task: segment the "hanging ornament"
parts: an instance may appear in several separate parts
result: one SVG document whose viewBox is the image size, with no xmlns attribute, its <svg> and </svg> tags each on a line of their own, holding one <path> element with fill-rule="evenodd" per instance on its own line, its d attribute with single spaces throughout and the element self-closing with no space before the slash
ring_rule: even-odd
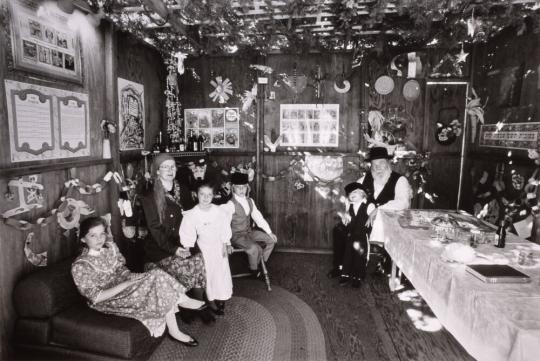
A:
<svg viewBox="0 0 540 361">
<path fill-rule="evenodd" d="M 63 229 L 68 230 L 78 227 L 81 215 L 88 215 L 94 213 L 94 210 L 87 205 L 84 201 L 77 200 L 72 198 L 67 198 L 61 207 L 58 208 L 57 216 L 57 220 L 59 224 Z"/>
<path fill-rule="evenodd" d="M 302 180 L 299 179 L 294 182 L 293 186 L 297 192 L 298 191 L 306 188 L 306 183 Z"/>
<path fill-rule="evenodd" d="M 47 251 L 42 252 L 38 254 L 34 253 L 30 248 L 30 246 L 34 238 L 34 234 L 35 233 L 31 232 L 27 235 L 24 248 L 24 252 L 26 257 L 29 262 L 35 266 L 42 267 L 47 266 Z"/>
<path fill-rule="evenodd" d="M 227 102 L 232 94 L 233 94 L 231 81 L 227 77 L 224 81 L 221 76 L 217 76 L 215 80 L 210 80 L 210 84 L 216 89 L 208 95 L 214 102 L 218 101 L 221 105 Z"/>
<path fill-rule="evenodd" d="M 481 102 L 481 98 L 477 94 L 471 86 L 471 93 L 473 94 L 473 98 L 469 97 L 466 107 L 466 113 L 470 116 L 471 122 L 471 141 L 474 142 L 476 135 L 478 121 L 479 122 L 484 125 L 484 108 L 487 103 L 482 107 Z"/>
<path fill-rule="evenodd" d="M 324 81 L 324 77 L 322 76 L 321 69 L 320 65 L 317 65 L 317 67 L 315 73 L 313 77 L 314 82 L 313 86 L 315 90 L 315 97 L 318 99 L 320 99 L 321 95 L 321 83 L 323 79 Z"/>
<path fill-rule="evenodd" d="M 180 52 L 176 52 L 174 56 L 176 58 L 177 62 L 177 71 L 180 75 L 184 74 L 185 69 L 184 68 L 184 61 L 186 58 L 188 54 Z"/>
<path fill-rule="evenodd" d="M 334 84 L 334 90 L 339 93 L 342 94 L 346 93 L 350 90 L 351 86 L 350 82 L 346 79 L 344 71 L 344 66 L 343 66 L 341 75 L 336 76 L 336 78 Z"/>
<path fill-rule="evenodd" d="M 252 70 L 253 69 L 260 71 L 265 74 L 270 74 L 274 71 L 273 70 L 271 67 L 263 65 L 256 64 L 252 64 L 249 66 Z"/>
<path fill-rule="evenodd" d="M 428 76 L 437 78 L 438 77 L 462 77 L 463 75 L 461 66 L 459 62 L 458 63 L 459 57 L 446 53 L 443 57 L 439 62 L 434 68 L 432 73 Z"/>
<path fill-rule="evenodd" d="M 307 85 L 307 76 L 303 75 L 297 75 L 297 65 L 298 64 L 294 63 L 292 76 L 285 74 L 280 74 L 281 80 L 287 87 L 291 91 L 293 92 L 294 96 L 293 102 L 296 102 L 297 95 L 302 92 L 303 92 Z"/>
<path fill-rule="evenodd" d="M 282 140 L 283 136 L 284 135 L 279 135 L 275 142 L 272 142 L 269 136 L 265 134 L 264 137 L 264 142 L 267 148 L 265 148 L 265 150 L 269 150 L 271 152 L 275 152 L 277 147 L 279 146 Z"/>
<path fill-rule="evenodd" d="M 254 84 L 251 90 L 248 90 L 244 91 L 244 95 L 242 97 L 241 95 L 242 103 L 242 111 L 247 112 L 249 112 L 248 111 L 252 104 L 256 99 L 257 93 L 257 84 Z"/>
<path fill-rule="evenodd" d="M 461 45 L 461 51 L 457 56 L 457 63 L 465 63 L 466 61 L 466 59 L 469 54 L 464 52 L 463 42 Z"/>
</svg>

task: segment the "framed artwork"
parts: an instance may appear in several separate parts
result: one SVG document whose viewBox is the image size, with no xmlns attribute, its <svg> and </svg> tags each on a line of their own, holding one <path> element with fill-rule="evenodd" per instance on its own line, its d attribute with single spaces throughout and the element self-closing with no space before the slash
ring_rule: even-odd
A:
<svg viewBox="0 0 540 361">
<path fill-rule="evenodd" d="M 119 120 L 119 142 L 121 151 L 141 149 L 144 149 L 145 129 L 144 91 L 144 85 L 120 78 L 118 78 L 118 98 Z"/>
<path fill-rule="evenodd" d="M 82 64 L 79 35 L 68 27 L 68 16 L 52 4 L 48 4 L 46 14 L 43 16 L 43 3 L 37 0 L 14 0 L 8 2 L 10 10 L 11 26 L 11 39 L 14 68 L 82 84 Z"/>
<path fill-rule="evenodd" d="M 309 147 L 338 147 L 339 133 L 339 104 L 280 104 L 280 133 L 282 136 L 281 146 L 286 146 Z"/>
<path fill-rule="evenodd" d="M 523 75 L 524 69 L 524 65 L 522 64 L 518 66 L 508 67 L 501 69 L 497 69 L 488 73 L 488 77 L 489 87 L 492 99 L 494 99 L 498 107 L 502 108 L 515 107 L 519 105 L 520 99 Z"/>
<path fill-rule="evenodd" d="M 8 80 L 5 80 L 6 99 L 8 118 L 11 162 L 18 162 L 90 156 L 89 140 L 90 126 L 89 122 L 88 95 L 69 91 Z"/>
<path fill-rule="evenodd" d="M 198 136 L 202 135 L 204 139 L 204 148 L 239 148 L 239 125 L 240 119 L 239 108 L 200 108 L 198 109 L 185 109 L 184 113 L 185 125 L 185 135 L 186 137 L 193 133 Z"/>
<path fill-rule="evenodd" d="M 540 122 L 532 122 L 530 123 L 520 123 L 502 124 L 502 126 L 495 124 L 485 124 L 481 125 L 479 144 L 482 147 L 486 147 L 510 149 L 537 149 L 540 145 Z"/>
</svg>

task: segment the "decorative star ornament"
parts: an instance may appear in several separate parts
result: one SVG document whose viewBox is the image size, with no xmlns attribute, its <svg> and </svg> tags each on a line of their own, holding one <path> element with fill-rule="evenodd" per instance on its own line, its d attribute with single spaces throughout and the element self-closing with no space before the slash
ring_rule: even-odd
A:
<svg viewBox="0 0 540 361">
<path fill-rule="evenodd" d="M 469 54 L 464 52 L 463 43 L 462 45 L 461 51 L 457 56 L 457 63 L 465 63 L 466 61 L 466 59 Z"/>
<path fill-rule="evenodd" d="M 223 80 L 221 76 L 217 76 L 215 80 L 210 80 L 210 84 L 215 88 L 214 91 L 209 94 L 209 96 L 214 102 L 218 101 L 221 105 L 225 103 L 229 100 L 229 96 L 233 94 L 232 88 L 232 84 L 228 78 Z"/>
</svg>

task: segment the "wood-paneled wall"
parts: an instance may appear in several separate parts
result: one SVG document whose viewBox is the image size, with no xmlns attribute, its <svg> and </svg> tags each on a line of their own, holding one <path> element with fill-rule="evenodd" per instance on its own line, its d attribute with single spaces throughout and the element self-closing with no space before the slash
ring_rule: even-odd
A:
<svg viewBox="0 0 540 361">
<path fill-rule="evenodd" d="M 227 107 L 241 107 L 241 101 L 236 95 L 250 89 L 256 80 L 254 71 L 249 69 L 249 64 L 265 64 L 274 70 L 265 89 L 264 114 L 264 133 L 274 140 L 279 134 L 279 119 L 280 104 L 298 103 L 303 104 L 340 104 L 340 116 L 339 146 L 335 148 L 309 148 L 287 149 L 280 147 L 276 153 L 263 152 L 261 172 L 269 176 L 276 175 L 287 169 L 296 154 L 317 154 L 343 156 L 345 170 L 342 181 L 327 185 L 308 182 L 304 189 L 298 190 L 293 187 L 299 176 L 290 171 L 286 177 L 279 177 L 275 180 L 263 179 L 262 197 L 258 204 L 277 236 L 281 247 L 308 248 L 331 248 L 331 231 L 336 222 L 337 211 L 343 208 L 343 185 L 359 178 L 359 173 L 353 165 L 360 163 L 356 152 L 366 149 L 361 132 L 361 121 L 367 121 L 368 109 L 377 109 L 386 114 L 390 110 L 397 110 L 408 119 L 406 126 L 407 139 L 419 151 L 423 151 L 424 131 L 424 104 L 425 82 L 420 80 L 421 94 L 417 100 L 409 102 L 404 99 L 401 92 L 406 79 L 394 77 L 396 83 L 394 91 L 386 96 L 379 95 L 372 86 L 380 75 L 388 74 L 388 62 L 391 56 L 384 59 L 366 58 L 363 65 L 350 71 L 351 54 L 345 53 L 275 54 L 263 58 L 240 56 L 187 59 L 186 72 L 180 79 L 183 108 L 220 107 L 221 105 L 212 102 L 208 95 L 213 89 L 209 82 L 218 75 L 231 80 L 235 94 L 227 103 Z M 240 148 L 236 150 L 211 150 L 211 157 L 221 165 L 241 163 L 255 155 L 256 141 L 255 130 L 257 110 L 253 107 L 250 112 L 241 114 Z M 278 75 L 284 73 L 292 78 L 295 67 L 297 76 L 306 75 L 308 79 L 308 86 L 296 96 L 287 86 L 280 82 L 275 86 Z M 336 77 L 344 71 L 351 83 L 351 90 L 344 94 L 337 93 L 333 88 Z M 323 78 L 320 84 L 320 97 L 316 98 L 314 77 L 318 67 Z M 275 92 L 275 99 L 269 99 L 270 92 Z M 194 69 L 198 77 L 193 77 L 190 68 Z"/>
<path fill-rule="evenodd" d="M 75 167 L 76 177 L 88 185 L 99 182 L 109 169 L 113 169 L 116 162 L 101 160 L 102 133 L 99 125 L 102 118 L 117 119 L 116 107 L 106 106 L 107 102 L 116 104 L 117 89 L 106 89 L 106 70 L 107 57 L 117 56 L 115 68 L 111 70 L 113 78 L 117 76 L 145 85 L 146 144 L 148 149 L 160 128 L 163 117 L 163 95 L 166 73 L 161 56 L 155 49 L 133 40 L 132 36 L 122 33 L 112 34 L 113 28 L 103 21 L 99 28 L 93 28 L 88 24 L 80 24 L 81 45 L 83 62 L 83 84 L 79 85 L 12 69 L 9 49 L 11 45 L 7 28 L 0 28 L 0 130 L 0 186 L 2 199 L 10 179 L 29 172 L 41 174 L 41 180 L 44 187 L 45 203 L 43 208 L 25 213 L 15 218 L 34 222 L 56 206 L 64 187 L 64 182 L 69 179 L 68 167 Z M 4 82 L 8 79 L 89 94 L 91 157 L 70 160 L 65 166 L 61 165 L 65 160 L 30 162 L 14 165 L 10 163 L 8 128 Z M 23 250 L 28 231 L 21 231 L 0 222 L 0 359 L 11 359 L 13 355 L 10 341 L 16 317 L 12 302 L 12 291 L 17 281 L 26 274 L 36 270 L 25 258 Z M 56 222 L 34 231 L 36 237 L 30 249 L 36 252 L 48 251 L 49 265 L 76 254 L 79 245 L 73 230 L 66 235 Z M 112 189 L 117 186 L 113 182 L 102 192 L 95 195 L 80 195 L 75 193 L 75 198 L 83 200 L 91 206 L 98 216 L 115 210 L 117 199 L 113 199 L 118 192 Z M 114 37 L 116 47 L 107 50 L 105 38 Z M 140 160 L 140 151 L 133 151 L 128 157 Z M 118 148 L 113 148 L 113 158 L 118 159 Z M 6 10 L 6 0 L 0 0 L 1 9 Z M 114 95 L 111 99 L 106 99 L 107 90 Z M 122 240 L 116 231 L 117 242 Z"/>
</svg>

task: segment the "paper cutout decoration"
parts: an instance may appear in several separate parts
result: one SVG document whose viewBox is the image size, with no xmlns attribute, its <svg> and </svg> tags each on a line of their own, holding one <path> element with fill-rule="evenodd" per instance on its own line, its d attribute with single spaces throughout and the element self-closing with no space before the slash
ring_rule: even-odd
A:
<svg viewBox="0 0 540 361">
<path fill-rule="evenodd" d="M 23 213 L 35 208 L 42 208 L 43 198 L 41 192 L 44 188 L 42 185 L 37 183 L 38 179 L 38 175 L 32 175 L 27 177 L 22 177 L 18 179 L 13 179 L 8 182 L 8 189 L 11 187 L 17 188 L 17 192 L 19 203 L 18 207 L 6 211 L 1 215 L 5 218 L 8 218 L 18 214 Z M 10 200 L 9 198 L 15 199 L 15 194 L 8 190 L 8 198 L 5 200 Z"/>
<path fill-rule="evenodd" d="M 242 111 L 247 112 L 255 100 L 257 95 L 257 84 L 254 84 L 251 90 L 246 90 L 241 98 L 242 98 Z"/>
<path fill-rule="evenodd" d="M 217 76 L 215 80 L 211 80 L 210 83 L 215 89 L 209 95 L 213 102 L 217 102 L 220 104 L 225 104 L 233 93 L 232 88 L 232 83 L 227 77 L 224 81 L 221 76 Z"/>
<path fill-rule="evenodd" d="M 91 215 L 95 211 L 87 205 L 84 201 L 77 200 L 72 198 L 67 198 L 65 203 L 62 207 L 58 208 L 57 216 L 57 220 L 59 224 L 63 229 L 68 230 L 78 227 L 81 215 Z"/>
<path fill-rule="evenodd" d="M 471 141 L 474 141 L 476 137 L 477 127 L 478 122 L 484 124 L 484 110 L 481 104 L 481 99 L 474 90 L 471 86 L 471 92 L 474 97 L 469 97 L 466 107 L 466 111 L 469 116 L 471 120 Z M 485 106 L 487 104 L 487 100 Z"/>
<path fill-rule="evenodd" d="M 42 267 L 47 266 L 47 251 L 42 252 L 37 254 L 33 252 L 30 248 L 30 246 L 34 238 L 34 233 L 30 232 L 27 236 L 25 243 L 24 250 L 25 255 L 28 261 L 35 266 Z"/>
<path fill-rule="evenodd" d="M 389 94 L 393 91 L 394 87 L 394 81 L 391 77 L 384 75 L 379 77 L 376 81 L 374 86 L 376 91 L 381 95 L 385 95 Z"/>
<path fill-rule="evenodd" d="M 419 77 L 422 73 L 422 64 L 420 54 L 416 52 L 408 52 L 410 53 L 399 54 L 395 56 L 391 61 L 390 68 L 396 72 L 396 76 L 401 77 L 403 76 L 403 71 L 400 69 L 406 67 L 407 74 L 407 78 L 415 78 Z M 403 65 L 400 64 L 403 63 Z"/>
<path fill-rule="evenodd" d="M 277 147 L 280 145 L 282 139 L 282 135 L 281 135 L 277 138 L 275 142 L 272 142 L 269 136 L 268 135 L 264 135 L 264 141 L 266 146 L 270 151 L 271 152 L 275 152 Z"/>
</svg>

